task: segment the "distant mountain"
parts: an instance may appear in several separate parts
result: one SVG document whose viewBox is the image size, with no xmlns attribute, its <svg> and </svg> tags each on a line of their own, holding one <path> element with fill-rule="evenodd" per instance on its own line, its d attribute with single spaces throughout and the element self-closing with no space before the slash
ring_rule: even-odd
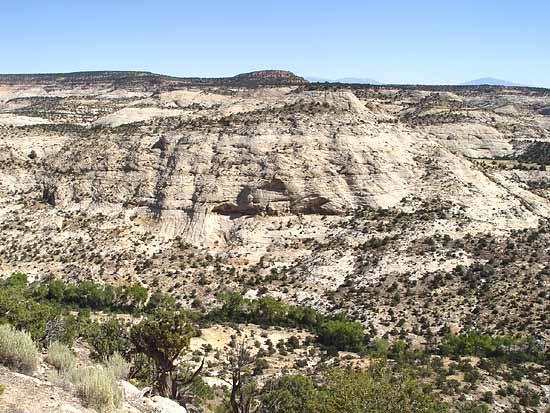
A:
<svg viewBox="0 0 550 413">
<path fill-rule="evenodd" d="M 466 86 L 488 85 L 501 86 L 520 86 L 520 85 L 512 82 L 500 79 L 488 77 L 483 77 L 485 78 L 481 78 L 469 81 L 461 84 L 461 85 Z"/>
<path fill-rule="evenodd" d="M 366 78 L 344 77 L 346 78 L 342 78 L 336 79 L 336 82 L 345 83 L 370 84 L 375 85 L 380 85 L 381 83 L 373 79 L 367 78 Z"/>
<path fill-rule="evenodd" d="M 326 82 L 333 83 L 347 83 L 364 84 L 381 85 L 381 83 L 373 79 L 367 78 L 346 77 L 342 78 L 335 79 L 331 79 L 315 77 L 307 77 L 305 78 L 311 82 L 322 83 Z"/>
<path fill-rule="evenodd" d="M 305 76 L 305 79 L 309 81 L 310 82 L 321 83 L 330 81 L 328 79 L 311 76 Z"/>
</svg>

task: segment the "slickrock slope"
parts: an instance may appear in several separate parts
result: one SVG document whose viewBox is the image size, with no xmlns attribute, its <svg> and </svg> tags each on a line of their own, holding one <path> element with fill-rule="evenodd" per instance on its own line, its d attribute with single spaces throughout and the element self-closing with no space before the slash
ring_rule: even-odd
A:
<svg viewBox="0 0 550 413">
<path fill-rule="evenodd" d="M 402 334 L 395 326 L 405 317 L 404 333 L 420 337 L 449 324 L 460 328 L 480 324 L 493 326 L 504 313 L 509 319 L 502 328 L 517 332 L 526 326 L 537 334 L 547 335 L 540 292 L 548 289 L 548 235 L 546 219 L 550 217 L 549 172 L 550 119 L 542 109 L 550 106 L 550 91 L 540 89 L 485 87 L 356 87 L 313 85 L 244 86 L 239 84 L 184 85 L 171 80 L 141 81 L 145 75 L 120 83 L 78 78 L 70 82 L 52 80 L 42 87 L 40 78 L 21 81 L 0 77 L 0 211 L 1 223 L 0 270 L 4 275 L 18 269 L 41 278 L 49 274 L 71 278 L 134 279 L 169 290 L 190 303 L 198 297 L 207 306 L 221 288 L 239 287 L 254 296 L 262 285 L 270 294 L 330 311 L 345 311 L 391 335 Z M 233 77 L 240 81 L 289 78 L 285 71 Z M 529 309 L 510 304 L 520 289 Z M 414 331 L 414 321 L 427 316 L 425 331 Z M 494 309 L 483 305 L 491 295 L 501 297 Z M 395 302 L 397 292 L 410 298 Z M 517 239 L 531 237 L 531 245 Z M 533 287 L 522 291 L 521 283 Z"/>
<path fill-rule="evenodd" d="M 39 370 L 31 376 L 9 370 L 2 366 L 0 368 L 0 385 L 5 386 L 0 402 L 0 413 L 95 413 L 99 410 L 85 407 L 83 400 L 79 399 L 73 385 L 61 379 L 57 371 L 43 362 Z M 179 413 L 184 413 L 187 411 L 175 402 L 159 396 L 149 397 L 144 397 L 136 387 L 125 381 L 120 381 L 119 385 L 123 388 L 125 397 L 120 408 L 115 412 L 134 413 L 164 413 L 168 412 Z"/>
</svg>

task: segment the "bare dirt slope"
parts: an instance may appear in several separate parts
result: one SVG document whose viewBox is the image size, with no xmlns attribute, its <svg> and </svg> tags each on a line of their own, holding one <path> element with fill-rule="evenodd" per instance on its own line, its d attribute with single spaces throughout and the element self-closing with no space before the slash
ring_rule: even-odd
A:
<svg viewBox="0 0 550 413">
<path fill-rule="evenodd" d="M 83 407 L 77 397 L 69 392 L 60 387 L 54 385 L 48 381 L 14 372 L 0 366 L 0 383 L 6 386 L 5 390 L 0 400 L 0 412 L 5 413 L 87 413 L 92 411 Z"/>
</svg>

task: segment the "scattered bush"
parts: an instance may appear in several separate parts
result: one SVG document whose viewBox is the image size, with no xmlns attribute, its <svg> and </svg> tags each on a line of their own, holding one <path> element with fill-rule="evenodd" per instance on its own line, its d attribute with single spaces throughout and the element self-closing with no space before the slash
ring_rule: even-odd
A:
<svg viewBox="0 0 550 413">
<path fill-rule="evenodd" d="M 63 344 L 55 342 L 49 346 L 46 361 L 53 366 L 60 372 L 65 372 L 75 367 L 77 361 L 75 356 L 69 347 Z"/>
<path fill-rule="evenodd" d="M 113 374 L 115 378 L 122 380 L 127 379 L 130 369 L 130 364 L 117 352 L 116 352 L 106 360 L 104 364 L 106 368 L 110 370 Z"/>
<path fill-rule="evenodd" d="M 533 390 L 526 386 L 522 386 L 518 391 L 519 402 L 521 406 L 531 407 L 535 407 L 540 405 L 541 395 L 537 392 Z"/>
<path fill-rule="evenodd" d="M 124 398 L 123 390 L 117 384 L 116 379 L 111 370 L 102 366 L 96 366 L 83 369 L 74 369 L 68 372 L 66 376 L 75 386 L 78 394 L 82 399 L 87 407 L 91 407 L 101 412 L 110 412 L 115 410 L 121 406 Z"/>
<path fill-rule="evenodd" d="M 28 333 L 16 330 L 13 326 L 6 324 L 0 326 L 0 361 L 4 364 L 26 372 L 32 372 L 37 368 L 39 361 L 39 356 L 37 347 Z"/>
</svg>

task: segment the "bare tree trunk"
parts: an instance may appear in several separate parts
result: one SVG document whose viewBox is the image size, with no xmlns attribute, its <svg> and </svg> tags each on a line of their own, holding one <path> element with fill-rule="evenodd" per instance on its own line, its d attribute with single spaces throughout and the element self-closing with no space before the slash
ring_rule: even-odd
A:
<svg viewBox="0 0 550 413">
<path fill-rule="evenodd" d="M 159 372 L 158 383 L 158 388 L 159 394 L 160 396 L 170 398 L 172 395 L 172 385 L 171 374 L 169 371 L 163 370 Z"/>
<path fill-rule="evenodd" d="M 253 383 L 251 376 L 251 370 L 255 360 L 243 343 L 238 343 L 228 358 L 231 372 L 231 390 L 230 401 L 232 413 L 249 413 L 255 410 L 253 407 L 254 399 L 254 394 L 248 394 L 247 385 Z"/>
<path fill-rule="evenodd" d="M 241 413 L 239 407 L 239 403 L 237 400 L 237 396 L 239 393 L 241 385 L 240 386 L 240 381 L 238 378 L 238 374 L 241 372 L 234 372 L 233 375 L 231 396 L 230 399 L 232 410 L 233 413 Z"/>
</svg>

